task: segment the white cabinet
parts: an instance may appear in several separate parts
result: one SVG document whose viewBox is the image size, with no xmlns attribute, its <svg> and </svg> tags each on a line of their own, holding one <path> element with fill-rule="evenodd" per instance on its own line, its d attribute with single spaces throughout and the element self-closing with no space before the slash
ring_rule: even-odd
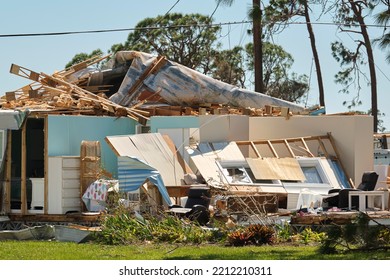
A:
<svg viewBox="0 0 390 280">
<path fill-rule="evenodd" d="M 60 157 L 49 157 L 48 168 L 48 214 L 64 214 L 72 212 L 81 212 L 80 176 L 80 157 L 76 156 L 64 156 Z"/>
<path fill-rule="evenodd" d="M 31 209 L 35 210 L 38 209 L 42 210 L 44 207 L 44 178 L 28 178 L 31 180 L 32 184 L 32 194 L 31 205 Z"/>
</svg>

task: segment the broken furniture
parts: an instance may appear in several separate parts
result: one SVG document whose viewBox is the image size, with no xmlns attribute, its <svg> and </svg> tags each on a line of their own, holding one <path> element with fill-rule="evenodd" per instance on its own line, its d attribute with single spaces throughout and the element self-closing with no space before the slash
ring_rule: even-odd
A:
<svg viewBox="0 0 390 280">
<path fill-rule="evenodd" d="M 82 201 L 83 201 L 88 212 L 97 212 L 104 211 L 107 206 L 107 198 L 110 191 L 118 191 L 119 185 L 117 180 L 112 180 L 98 179 L 91 183 L 84 193 L 82 197 Z"/>
<path fill-rule="evenodd" d="M 99 141 L 88 141 L 84 140 L 81 142 L 80 155 L 80 191 L 81 195 L 85 194 L 90 185 L 94 183 L 97 179 L 98 180 L 101 174 L 101 146 Z M 91 211 L 86 205 L 82 205 L 82 210 L 87 210 Z"/>
<path fill-rule="evenodd" d="M 350 192 L 357 192 L 361 193 L 372 192 L 375 188 L 378 179 L 378 175 L 375 171 L 364 172 L 362 177 L 362 181 L 359 185 L 357 189 L 349 188 L 338 190 L 330 190 L 328 197 L 324 198 L 324 202 L 328 203 L 328 207 L 337 207 L 341 209 L 366 209 L 366 198 L 371 195 L 364 195 L 366 196 L 355 194 L 362 199 L 357 200 L 358 197 L 355 199 L 352 198 L 353 195 L 350 196 Z M 376 192 L 372 194 L 378 195 Z M 364 205 L 360 204 L 364 201 Z M 383 193 L 383 200 L 384 198 L 384 191 Z M 383 208 L 384 202 L 382 206 Z"/>
<path fill-rule="evenodd" d="M 365 211 L 367 207 L 370 208 L 374 208 L 374 200 L 372 200 L 376 197 L 380 197 L 381 199 L 381 209 L 384 210 L 385 202 L 385 192 L 383 191 L 354 191 L 348 193 L 348 202 L 349 208 L 352 208 L 352 197 L 356 195 L 359 199 L 359 204 L 358 210 L 361 211 Z"/>
<path fill-rule="evenodd" d="M 168 212 L 176 215 L 180 217 L 186 217 L 193 221 L 197 221 L 200 225 L 204 225 L 208 223 L 210 218 L 210 213 L 208 208 L 209 208 L 211 198 L 210 189 L 209 187 L 201 186 L 194 186 L 189 189 L 188 197 L 184 206 L 178 205 L 171 205 Z"/>
</svg>

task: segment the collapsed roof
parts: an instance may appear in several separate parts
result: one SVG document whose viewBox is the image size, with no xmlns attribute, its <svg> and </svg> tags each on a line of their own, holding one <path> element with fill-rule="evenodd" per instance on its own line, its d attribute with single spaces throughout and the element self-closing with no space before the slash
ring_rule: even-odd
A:
<svg viewBox="0 0 390 280">
<path fill-rule="evenodd" d="M 12 64 L 9 72 L 33 81 L 31 83 L 12 92 L 8 92 L 0 100 L 0 105 L 2 110 L 37 111 L 53 114 L 83 114 L 125 116 L 130 117 L 143 124 L 148 120 L 151 114 L 146 105 L 184 106 L 198 108 L 203 104 L 216 104 L 238 108 L 249 108 L 262 109 L 266 106 L 274 106 L 287 108 L 293 113 L 300 113 L 306 110 L 302 106 L 263 94 L 236 87 L 214 79 L 182 65 L 168 60 L 164 57 L 136 51 L 123 51 L 115 54 L 108 62 L 103 69 L 99 69 L 94 66 L 110 56 L 92 58 L 66 69 L 50 75 L 33 71 L 18 65 Z"/>
<path fill-rule="evenodd" d="M 272 105 L 290 108 L 292 112 L 303 112 L 305 108 L 294 103 L 275 98 L 264 94 L 236 87 L 210 77 L 184 66 L 166 59 L 164 56 L 157 56 L 146 53 L 134 51 L 123 51 L 117 53 L 114 58 L 115 62 L 112 71 L 131 62 L 130 66 L 117 92 L 109 98 L 110 100 L 118 104 L 125 106 L 133 105 L 143 101 L 152 95 L 157 95 L 167 103 L 173 105 L 186 105 L 190 106 L 208 103 L 224 104 L 229 106 L 245 108 L 249 107 L 258 108 L 262 108 L 266 105 Z"/>
</svg>

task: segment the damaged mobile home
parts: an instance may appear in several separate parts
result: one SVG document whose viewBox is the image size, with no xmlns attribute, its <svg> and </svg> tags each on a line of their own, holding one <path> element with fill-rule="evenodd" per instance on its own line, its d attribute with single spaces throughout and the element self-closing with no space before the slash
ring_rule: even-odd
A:
<svg viewBox="0 0 390 280">
<path fill-rule="evenodd" d="M 243 211 L 234 206 L 243 201 L 252 210 L 247 212 L 277 213 L 280 209 L 291 210 L 312 206 L 321 207 L 321 196 L 327 196 L 331 189 L 353 188 L 360 183 L 363 172 L 373 169 L 372 117 L 364 115 L 311 115 L 301 106 L 262 94 L 240 89 L 213 79 L 159 56 L 132 51 L 117 53 L 103 70 L 91 67 L 104 58 L 92 59 L 51 75 L 35 72 L 20 66 L 12 65 L 11 73 L 30 79 L 32 83 L 14 92 L 7 93 L 1 100 L 0 121 L 2 132 L 2 177 L 0 206 L 3 213 L 13 221 L 46 221 L 97 222 L 96 215 L 89 215 L 83 197 L 89 186 L 99 179 L 108 177 L 118 181 L 119 191 L 127 193 L 127 204 L 138 204 L 143 211 L 161 207 L 184 206 L 190 189 L 207 187 L 213 194 L 207 206 L 220 213 Z M 257 203 L 264 208 L 256 209 Z"/>
</svg>

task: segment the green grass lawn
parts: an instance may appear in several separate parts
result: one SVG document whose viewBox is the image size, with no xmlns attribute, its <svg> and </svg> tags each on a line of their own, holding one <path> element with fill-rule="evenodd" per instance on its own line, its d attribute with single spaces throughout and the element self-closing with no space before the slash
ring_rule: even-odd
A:
<svg viewBox="0 0 390 280">
<path fill-rule="evenodd" d="M 143 244 L 120 246 L 111 246 L 92 243 L 77 244 L 68 242 L 46 241 L 0 241 L 0 259 L 3 260 L 341 260 L 390 260 L 390 254 L 387 252 L 380 251 L 372 252 L 357 252 L 342 254 L 328 255 L 320 254 L 317 250 L 318 247 L 306 245 L 296 246 L 268 245 L 260 246 L 229 247 L 221 245 L 193 245 L 171 244 L 162 243 L 158 244 Z"/>
</svg>

